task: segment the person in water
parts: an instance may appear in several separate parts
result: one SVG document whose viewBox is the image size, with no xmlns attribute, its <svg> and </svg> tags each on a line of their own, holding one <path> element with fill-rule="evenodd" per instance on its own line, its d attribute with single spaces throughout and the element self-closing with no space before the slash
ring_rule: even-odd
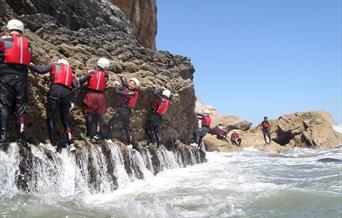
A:
<svg viewBox="0 0 342 218">
<path fill-rule="evenodd" d="M 16 113 L 17 121 L 17 125 L 18 141 L 19 145 L 26 146 L 27 144 L 27 139 L 25 133 L 25 127 L 24 116 L 26 111 L 27 91 L 28 71 L 28 67 L 31 61 L 32 55 L 32 49 L 31 45 L 23 35 L 24 29 L 24 25 L 20 20 L 12 19 L 6 24 L 9 31 L 9 36 L 2 36 L 0 40 L 0 121 L 0 144 L 9 143 L 9 137 L 8 128 L 11 115 L 14 111 Z"/>
<path fill-rule="evenodd" d="M 63 59 L 59 59 L 56 63 L 50 63 L 42 68 L 40 68 L 32 63 L 29 66 L 31 70 L 40 74 L 50 73 L 50 87 L 48 99 L 47 104 L 47 111 L 48 131 L 51 144 L 59 149 L 63 147 L 68 146 L 71 151 L 75 151 L 73 133 L 72 135 L 71 126 L 69 120 L 69 114 L 74 106 L 73 102 L 76 96 L 78 89 L 77 85 L 77 81 L 74 76 L 72 68 L 69 64 L 67 60 Z M 59 113 L 65 131 L 67 135 L 67 140 L 63 139 L 60 135 L 57 128 L 57 114 Z"/>
<path fill-rule="evenodd" d="M 87 140 L 96 139 L 102 139 L 101 124 L 102 126 L 102 116 L 106 113 L 106 108 L 104 92 L 109 77 L 106 71 L 110 65 L 110 61 L 106 58 L 100 58 L 97 62 L 97 68 L 89 71 L 83 76 L 79 80 L 79 84 L 86 84 L 87 90 L 88 91 L 84 98 L 84 102 L 86 106 L 86 133 L 82 133 L 81 136 Z"/>
<path fill-rule="evenodd" d="M 145 130 L 145 132 L 149 139 L 151 143 L 156 143 L 158 147 L 160 143 L 159 128 L 163 122 L 163 117 L 167 112 L 170 106 L 171 100 L 171 91 L 165 88 L 164 88 L 161 93 L 154 85 L 153 90 L 154 99 L 154 103 L 152 106 L 152 113 L 148 116 L 146 125 Z"/>
<path fill-rule="evenodd" d="M 271 138 L 270 134 L 271 126 L 268 120 L 268 118 L 269 117 L 265 116 L 263 121 L 261 122 L 260 127 L 261 131 L 262 131 L 265 143 L 266 144 L 271 144 Z M 267 142 L 267 138 L 268 138 L 269 142 Z"/>
<path fill-rule="evenodd" d="M 115 94 L 119 96 L 119 105 L 117 111 L 110 120 L 108 125 L 109 127 L 107 139 L 112 139 L 114 132 L 114 126 L 120 123 L 122 123 L 126 136 L 126 142 L 128 147 L 132 147 L 131 143 L 130 128 L 130 121 L 132 114 L 133 109 L 135 106 L 139 96 L 138 88 L 141 82 L 136 78 L 132 78 L 128 80 L 124 77 L 120 75 L 121 85 L 117 80 L 115 86 Z"/>
</svg>

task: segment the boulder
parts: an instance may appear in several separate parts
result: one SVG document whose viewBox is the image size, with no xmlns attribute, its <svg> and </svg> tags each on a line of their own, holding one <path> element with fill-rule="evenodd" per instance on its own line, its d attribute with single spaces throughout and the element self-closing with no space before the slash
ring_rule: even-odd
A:
<svg viewBox="0 0 342 218">
<path fill-rule="evenodd" d="M 336 145 L 342 144 L 342 135 L 333 129 L 334 122 L 330 114 L 324 111 L 313 111 L 309 112 L 301 112 L 288 115 L 281 116 L 278 120 L 272 122 L 272 139 L 282 145 L 306 147 L 331 148 L 336 147 Z"/>
</svg>

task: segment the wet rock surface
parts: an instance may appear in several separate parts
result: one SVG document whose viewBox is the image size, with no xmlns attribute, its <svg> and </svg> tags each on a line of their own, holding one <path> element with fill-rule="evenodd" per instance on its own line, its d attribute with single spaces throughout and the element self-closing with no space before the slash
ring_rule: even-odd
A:
<svg viewBox="0 0 342 218">
<path fill-rule="evenodd" d="M 113 89 L 114 81 L 118 79 L 117 73 L 129 77 L 138 77 L 141 81 L 140 96 L 133 114 L 131 125 L 132 133 L 134 141 L 139 141 L 145 138 L 143 128 L 153 100 L 152 93 L 152 84 L 168 88 L 174 93 L 170 109 L 165 117 L 166 121 L 160 130 L 164 144 L 172 144 L 178 139 L 186 143 L 190 141 L 194 128 L 195 118 L 194 114 L 195 94 L 193 84 L 193 74 L 195 70 L 188 58 L 176 55 L 163 51 L 153 51 L 142 46 L 137 38 L 133 27 L 125 14 L 109 0 L 84 0 L 80 1 L 72 0 L 60 0 L 56 1 L 38 0 L 21 1 L 17 0 L 0 0 L 0 25 L 5 25 L 10 18 L 17 18 L 23 21 L 27 27 L 25 33 L 33 47 L 33 62 L 41 66 L 61 58 L 67 58 L 69 62 L 76 72 L 77 77 L 84 74 L 86 70 L 93 69 L 99 57 L 105 56 L 111 60 L 109 87 L 106 91 L 107 112 L 105 116 L 105 122 L 116 112 L 117 99 Z M 48 81 L 46 77 L 31 73 L 29 76 L 28 103 L 26 122 L 28 135 L 31 142 L 41 142 L 48 139 L 47 131 L 45 106 L 48 89 Z M 74 134 L 76 138 L 85 128 L 85 121 L 84 106 L 82 102 L 85 91 L 81 91 L 76 102 L 76 107 L 71 116 Z M 115 137 L 121 139 L 122 135 L 121 128 L 117 129 Z M 11 139 L 15 140 L 15 131 L 11 131 Z M 145 4 L 156 4 L 152 0 Z"/>
</svg>

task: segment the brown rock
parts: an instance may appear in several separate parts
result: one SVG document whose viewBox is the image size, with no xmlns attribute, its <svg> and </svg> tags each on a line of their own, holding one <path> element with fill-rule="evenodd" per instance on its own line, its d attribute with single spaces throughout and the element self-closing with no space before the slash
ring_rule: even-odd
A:
<svg viewBox="0 0 342 218">
<path fill-rule="evenodd" d="M 156 50 L 156 46 L 155 39 L 157 32 L 157 17 L 156 19 L 157 13 L 156 0 L 111 0 L 114 4 L 118 6 L 126 15 L 129 19 L 137 35 L 139 42 L 144 46 L 151 49 Z"/>
</svg>

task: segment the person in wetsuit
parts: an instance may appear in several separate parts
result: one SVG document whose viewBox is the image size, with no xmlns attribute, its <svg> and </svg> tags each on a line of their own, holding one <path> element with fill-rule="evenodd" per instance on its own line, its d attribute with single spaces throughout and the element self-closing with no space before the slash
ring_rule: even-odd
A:
<svg viewBox="0 0 342 218">
<path fill-rule="evenodd" d="M 77 85 L 77 81 L 73 75 L 73 71 L 67 60 L 63 59 L 59 59 L 56 63 L 50 63 L 42 68 L 40 68 L 32 63 L 30 65 L 30 69 L 36 73 L 41 74 L 50 73 L 50 87 L 48 99 L 47 104 L 47 111 L 48 131 L 51 144 L 59 149 L 63 147 L 68 146 L 71 151 L 75 151 L 73 133 L 72 135 L 71 126 L 69 120 L 69 114 L 74 106 L 73 102 L 76 96 L 78 88 Z M 59 113 L 65 131 L 67 136 L 67 140 L 60 135 L 57 128 L 57 114 Z"/>
<path fill-rule="evenodd" d="M 27 139 L 25 133 L 25 125 L 24 116 L 26 111 L 27 91 L 28 71 L 28 67 L 31 61 L 32 55 L 32 49 L 31 45 L 23 35 L 24 25 L 21 21 L 14 19 L 8 22 L 7 27 L 9 31 L 9 36 L 2 36 L 0 40 L 0 121 L 0 144 L 9 143 L 8 125 L 13 111 L 16 113 L 17 121 L 17 125 L 18 141 L 19 145 L 27 146 Z"/>
<path fill-rule="evenodd" d="M 118 81 L 116 81 L 115 88 L 115 94 L 119 96 L 119 105 L 117 111 L 109 121 L 109 129 L 107 139 L 112 139 L 114 132 L 114 126 L 118 124 L 118 123 L 122 123 L 126 136 L 126 142 L 129 147 L 132 147 L 131 143 L 130 128 L 130 120 L 132 113 L 133 108 L 134 108 L 136 103 L 139 96 L 138 88 L 141 82 L 136 78 L 131 78 L 128 82 L 125 77 L 120 76 L 121 82 L 121 86 Z"/>
<path fill-rule="evenodd" d="M 106 111 L 106 108 L 104 92 L 109 77 L 106 70 L 110 65 L 110 61 L 106 58 L 100 58 L 97 63 L 97 68 L 93 70 L 88 71 L 87 74 L 80 78 L 79 81 L 80 84 L 86 84 L 88 92 L 85 96 L 84 101 L 86 108 L 86 134 L 81 134 L 84 139 L 90 140 L 94 138 L 97 139 L 102 139 L 102 134 L 101 130 L 102 118 Z"/>
<path fill-rule="evenodd" d="M 159 132 L 159 128 L 163 121 L 163 117 L 167 112 L 170 106 L 171 100 L 171 91 L 167 89 L 164 89 L 160 94 L 160 92 L 154 85 L 153 89 L 153 93 L 155 100 L 154 99 L 154 104 L 152 106 L 152 112 L 147 119 L 146 127 L 145 128 L 145 132 L 149 139 L 151 143 L 156 143 L 158 147 L 160 142 Z"/>
</svg>

